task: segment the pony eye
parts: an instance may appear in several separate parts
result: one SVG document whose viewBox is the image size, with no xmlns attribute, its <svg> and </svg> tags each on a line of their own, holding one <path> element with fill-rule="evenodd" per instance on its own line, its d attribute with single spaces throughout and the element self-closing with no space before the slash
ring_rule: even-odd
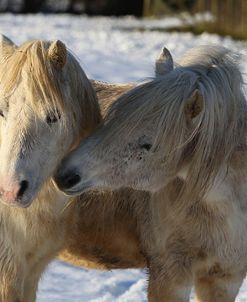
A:
<svg viewBox="0 0 247 302">
<path fill-rule="evenodd" d="M 46 121 L 48 125 L 50 125 L 57 122 L 61 117 L 60 113 L 58 112 L 54 113 L 50 113 L 46 118 Z"/>
<path fill-rule="evenodd" d="M 0 115 L 1 117 L 5 117 L 3 112 L 4 111 L 0 110 Z"/>
<path fill-rule="evenodd" d="M 140 145 L 140 148 L 143 149 L 147 150 L 148 151 L 151 149 L 152 145 L 147 143 Z"/>
</svg>

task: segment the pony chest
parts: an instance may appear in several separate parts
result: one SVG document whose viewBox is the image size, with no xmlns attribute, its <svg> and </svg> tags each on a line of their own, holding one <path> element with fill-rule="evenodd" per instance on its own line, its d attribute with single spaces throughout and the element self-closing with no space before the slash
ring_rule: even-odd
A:
<svg viewBox="0 0 247 302">
<path fill-rule="evenodd" d="M 13 236 L 18 234 L 19 238 L 22 238 L 19 244 L 25 253 L 31 258 L 39 257 L 41 255 L 49 254 L 50 251 L 56 249 L 60 246 L 64 239 L 67 212 L 62 210 L 60 205 L 57 206 L 53 204 L 53 206 L 49 205 L 47 207 L 38 205 L 34 203 L 31 207 L 25 210 L 25 212 L 20 212 L 13 216 L 12 224 L 15 230 Z"/>
<path fill-rule="evenodd" d="M 192 209 L 187 217 L 187 222 L 184 223 L 184 228 L 188 231 L 185 235 L 187 238 L 188 245 L 194 242 L 194 249 L 203 250 L 207 256 L 206 258 L 210 263 L 215 261 L 221 263 L 225 267 L 239 265 L 239 260 L 243 265 L 246 263 L 247 243 L 246 233 L 247 229 L 247 216 L 237 205 L 233 204 L 229 201 L 222 200 L 222 201 L 213 206 L 206 201 L 201 202 Z"/>
<path fill-rule="evenodd" d="M 0 242 L 2 246 L 2 257 L 0 261 L 3 261 L 7 253 L 18 254 L 25 259 L 29 267 L 38 267 L 39 263 L 46 263 L 48 259 L 51 259 L 61 248 L 63 244 L 65 236 L 65 225 L 63 222 L 63 216 L 59 217 L 54 213 L 43 211 L 34 211 L 31 207 L 24 210 L 20 209 L 1 207 L 0 219 L 1 227 Z"/>
<path fill-rule="evenodd" d="M 33 224 L 31 230 L 27 231 L 25 235 L 25 257 L 27 262 L 30 269 L 34 270 L 41 265 L 46 265 L 59 251 L 62 247 L 65 239 L 65 226 L 63 222 L 59 219 L 53 215 L 49 214 L 50 215 L 38 215 L 37 217 L 36 224 Z"/>
</svg>

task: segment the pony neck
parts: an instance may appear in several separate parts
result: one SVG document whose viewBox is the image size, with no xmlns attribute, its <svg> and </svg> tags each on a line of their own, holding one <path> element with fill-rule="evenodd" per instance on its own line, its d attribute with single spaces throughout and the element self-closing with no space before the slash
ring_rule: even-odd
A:
<svg viewBox="0 0 247 302">
<path fill-rule="evenodd" d="M 235 204 L 237 204 L 242 208 L 247 208 L 246 199 L 247 201 L 247 165 L 246 161 L 247 151 L 239 149 L 234 152 L 229 159 L 228 163 L 224 165 L 217 175 L 212 187 L 209 191 L 206 197 L 206 201 L 211 203 L 214 202 L 225 201 L 225 202 L 229 201 Z"/>
<path fill-rule="evenodd" d="M 53 211 L 57 211 L 59 215 L 67 206 L 68 203 L 70 199 L 70 197 L 61 192 L 56 186 L 52 178 L 50 177 L 43 185 L 39 191 L 38 195 L 33 202 L 34 203 L 30 206 L 35 205 L 33 206 L 37 205 L 37 207 L 42 209 L 42 210 L 46 208 Z"/>
<path fill-rule="evenodd" d="M 228 162 L 222 165 L 217 174 L 212 184 L 205 193 L 201 200 L 203 202 L 211 206 L 216 206 L 224 204 L 236 204 L 247 209 L 247 205 L 245 205 L 247 198 L 247 165 L 246 160 L 247 152 L 242 150 L 236 151 L 230 157 Z M 177 173 L 178 178 L 186 184 L 186 178 L 189 172 L 189 164 L 187 164 Z"/>
</svg>

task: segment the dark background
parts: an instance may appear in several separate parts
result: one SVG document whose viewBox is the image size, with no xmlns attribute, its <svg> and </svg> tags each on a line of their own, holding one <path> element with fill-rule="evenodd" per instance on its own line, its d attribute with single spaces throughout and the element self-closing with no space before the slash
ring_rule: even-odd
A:
<svg viewBox="0 0 247 302">
<path fill-rule="evenodd" d="M 164 5 L 168 10 L 175 11 L 182 9 L 188 10 L 192 8 L 196 0 L 0 0 L 0 12 L 6 12 L 8 11 L 16 13 L 31 13 L 42 12 L 47 13 L 51 12 L 54 13 L 65 12 L 78 14 L 83 13 L 91 15 L 129 15 L 142 16 L 145 14 L 149 14 L 157 3 L 161 6 Z"/>
<path fill-rule="evenodd" d="M 162 17 L 166 15 L 175 15 L 183 19 L 184 12 L 191 15 L 201 13 L 209 12 L 212 17 L 210 22 L 206 21 L 197 22 L 188 27 L 183 25 L 179 28 L 173 28 L 177 31 L 190 31 L 195 34 L 199 34 L 204 31 L 217 33 L 221 35 L 229 35 L 237 39 L 247 39 L 247 0 L 0 0 L 0 13 L 10 12 L 15 13 L 36 13 L 40 12 L 45 13 L 65 13 L 78 14 L 119 16 L 128 15 L 133 15 L 139 17 Z"/>
</svg>

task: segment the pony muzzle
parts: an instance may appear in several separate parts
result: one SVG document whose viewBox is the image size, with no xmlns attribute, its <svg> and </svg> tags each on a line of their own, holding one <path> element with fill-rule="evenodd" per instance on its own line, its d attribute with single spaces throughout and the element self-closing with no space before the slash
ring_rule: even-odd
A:
<svg viewBox="0 0 247 302">
<path fill-rule="evenodd" d="M 81 176 L 75 171 L 71 170 L 64 173 L 62 173 L 62 174 L 58 172 L 54 177 L 54 179 L 59 189 L 63 191 L 66 191 L 72 188 L 78 184 L 81 180 Z"/>
<path fill-rule="evenodd" d="M 19 182 L 19 184 L 12 185 L 5 188 L 4 187 L 0 187 L 0 201 L 6 205 L 20 207 L 26 207 L 31 204 L 30 203 L 30 202 L 24 198 L 26 192 L 29 186 L 29 184 L 27 180 L 22 180 L 24 181 Z"/>
</svg>

